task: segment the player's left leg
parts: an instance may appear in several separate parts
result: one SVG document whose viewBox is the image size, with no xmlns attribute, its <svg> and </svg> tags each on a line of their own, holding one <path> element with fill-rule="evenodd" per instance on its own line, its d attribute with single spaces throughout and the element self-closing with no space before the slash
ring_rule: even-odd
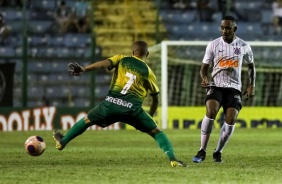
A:
<svg viewBox="0 0 282 184">
<path fill-rule="evenodd" d="M 69 130 L 66 135 L 64 135 L 58 131 L 56 129 L 53 133 L 53 136 L 56 142 L 56 147 L 58 150 L 62 150 L 70 141 L 81 134 L 87 130 L 87 128 L 91 126 L 96 124 L 102 127 L 105 127 L 115 122 L 111 122 L 107 121 L 108 115 L 108 105 L 107 107 L 103 105 L 103 101 L 102 103 L 91 110 L 88 114 L 88 115 L 81 119 L 72 126 Z M 114 109 L 111 110 L 114 111 Z"/>
<path fill-rule="evenodd" d="M 59 150 L 63 150 L 63 149 L 66 145 L 69 142 L 76 137 L 81 134 L 90 126 L 91 126 L 90 121 L 87 116 L 81 119 L 72 126 L 69 130 L 66 135 L 64 135 L 57 130 L 56 129 L 53 133 L 53 136 L 56 142 L 56 148 Z"/>
</svg>

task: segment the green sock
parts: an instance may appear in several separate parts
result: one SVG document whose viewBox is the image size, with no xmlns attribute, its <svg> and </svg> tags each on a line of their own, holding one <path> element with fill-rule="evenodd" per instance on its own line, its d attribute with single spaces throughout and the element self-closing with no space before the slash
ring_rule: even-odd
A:
<svg viewBox="0 0 282 184">
<path fill-rule="evenodd" d="M 83 133 L 89 126 L 89 125 L 85 123 L 84 118 L 81 119 L 70 128 L 70 129 L 64 137 L 60 142 L 62 145 L 65 145 L 77 136 Z"/>
<path fill-rule="evenodd" d="M 172 145 L 164 132 L 160 131 L 162 132 L 160 132 L 155 135 L 155 139 L 160 148 L 162 149 L 169 159 L 170 160 L 176 160 L 176 158 L 174 154 L 174 151 Z"/>
</svg>

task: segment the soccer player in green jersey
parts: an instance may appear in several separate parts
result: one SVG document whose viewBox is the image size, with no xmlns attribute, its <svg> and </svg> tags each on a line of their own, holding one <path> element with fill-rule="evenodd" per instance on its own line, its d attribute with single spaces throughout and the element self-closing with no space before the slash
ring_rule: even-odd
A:
<svg viewBox="0 0 282 184">
<path fill-rule="evenodd" d="M 154 138 L 160 148 L 161 148 L 168 158 L 172 167 L 180 166 L 185 167 L 188 166 L 181 161 L 177 160 L 171 143 L 164 132 L 160 129 L 152 118 L 158 107 L 159 99 L 159 88 L 158 88 L 155 75 L 148 65 L 144 61 L 149 54 L 147 42 L 142 41 L 136 41 L 132 46 L 132 56 L 116 55 L 105 60 L 94 63 L 84 67 L 81 66 L 77 63 L 70 63 L 69 66 L 71 70 L 69 72 L 73 75 L 79 76 L 81 72 L 84 72 L 101 69 L 106 69 L 110 70 L 115 69 L 108 94 L 104 100 L 97 106 L 92 109 L 85 117 L 80 120 L 64 135 L 56 130 L 52 133 L 58 150 L 62 150 L 72 139 L 81 134 L 89 127 L 93 125 L 97 125 L 101 127 L 106 127 L 116 122 L 123 122 L 128 124 L 143 132 L 148 134 Z M 142 105 L 143 101 L 147 95 L 148 91 L 153 99 L 150 107 L 149 114 L 143 110 Z"/>
</svg>

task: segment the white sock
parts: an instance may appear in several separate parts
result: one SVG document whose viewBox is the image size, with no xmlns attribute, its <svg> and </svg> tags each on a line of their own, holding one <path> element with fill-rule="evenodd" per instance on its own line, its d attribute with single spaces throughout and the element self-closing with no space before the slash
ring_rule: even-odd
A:
<svg viewBox="0 0 282 184">
<path fill-rule="evenodd" d="M 222 127 L 221 129 L 220 136 L 215 152 L 222 152 L 223 149 L 228 142 L 228 141 L 232 135 L 235 129 L 235 123 L 234 125 L 230 125 L 225 122 Z"/>
<path fill-rule="evenodd" d="M 214 122 L 214 119 L 211 119 L 206 116 L 205 116 L 202 121 L 201 128 L 201 149 L 206 150 L 209 139 L 210 138 L 210 134 L 211 134 Z"/>
</svg>

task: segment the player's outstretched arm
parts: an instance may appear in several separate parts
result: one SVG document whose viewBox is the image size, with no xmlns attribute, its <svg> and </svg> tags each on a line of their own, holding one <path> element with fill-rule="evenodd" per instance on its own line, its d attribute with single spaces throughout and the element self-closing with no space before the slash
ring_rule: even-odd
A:
<svg viewBox="0 0 282 184">
<path fill-rule="evenodd" d="M 83 67 L 84 72 L 85 71 L 89 71 L 101 69 L 106 69 L 111 66 L 111 64 L 110 60 L 106 59 L 106 60 L 99 61 Z"/>
<path fill-rule="evenodd" d="M 74 63 L 69 63 L 68 67 L 69 65 L 69 73 L 72 75 L 79 76 L 81 72 L 85 71 L 84 70 L 82 66 L 81 66 L 76 62 Z"/>
<path fill-rule="evenodd" d="M 73 63 L 71 63 L 68 65 L 70 69 L 69 72 L 72 75 L 79 76 L 81 72 L 96 70 L 105 68 L 105 69 L 109 67 L 110 65 L 111 67 L 111 63 L 108 59 L 106 60 L 99 61 L 89 65 L 83 67 L 78 64 L 77 62 Z"/>
</svg>

